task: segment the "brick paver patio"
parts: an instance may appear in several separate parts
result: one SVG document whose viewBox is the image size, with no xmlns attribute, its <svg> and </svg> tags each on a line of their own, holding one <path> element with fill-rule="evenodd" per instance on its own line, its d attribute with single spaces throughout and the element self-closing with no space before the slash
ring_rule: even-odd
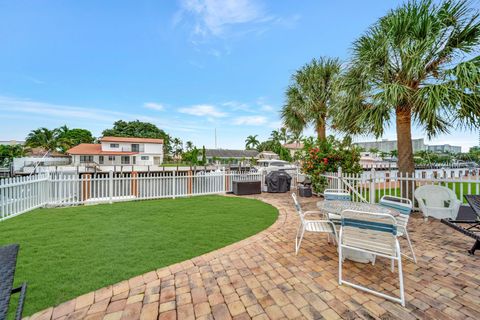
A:
<svg viewBox="0 0 480 320">
<path fill-rule="evenodd" d="M 107 320 L 126 319 L 333 319 L 341 318 L 348 319 L 480 319 L 480 259 L 466 254 L 466 249 L 472 244 L 472 240 L 461 235 L 437 221 L 425 221 L 415 214 L 411 222 L 410 232 L 418 260 L 417 266 L 404 258 L 404 273 L 406 300 L 406 309 L 400 305 L 346 286 L 338 286 L 338 260 L 335 246 L 327 243 L 326 235 L 307 234 L 297 257 L 294 253 L 294 237 L 298 223 L 289 194 L 263 194 L 256 197 L 277 207 L 280 213 L 277 222 L 268 229 L 252 237 L 227 247 L 193 259 L 147 273 L 108 287 L 100 289 L 33 315 L 30 319 L 103 319 Z M 344 271 L 346 276 L 360 283 L 396 293 L 398 277 L 389 271 L 390 262 L 378 259 L 375 266 L 346 261 Z M 306 209 L 314 209 L 317 198 L 299 198 Z"/>
</svg>

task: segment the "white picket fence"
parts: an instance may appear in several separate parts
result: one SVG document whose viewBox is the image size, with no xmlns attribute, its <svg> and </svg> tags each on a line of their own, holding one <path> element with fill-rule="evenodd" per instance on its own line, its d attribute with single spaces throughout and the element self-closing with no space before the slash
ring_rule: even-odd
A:
<svg viewBox="0 0 480 320">
<path fill-rule="evenodd" d="M 418 171 L 413 174 L 403 174 L 395 172 L 376 172 L 373 168 L 369 173 L 365 172 L 357 174 L 351 174 L 343 173 L 340 167 L 338 172 L 321 174 L 327 181 L 327 188 L 348 190 L 351 193 L 353 201 L 364 202 L 377 203 L 383 195 L 394 195 L 399 196 L 406 195 L 410 195 L 412 202 L 416 203 L 414 197 L 414 191 L 419 187 L 423 185 L 432 185 L 432 184 L 444 186 L 456 192 L 458 199 L 465 202 L 463 195 L 471 194 L 480 195 L 480 169 L 459 171 L 455 173 L 448 170 L 440 170 L 431 172 L 423 171 Z"/>
<path fill-rule="evenodd" d="M 69 174 L 50 174 L 46 173 L 28 177 L 19 177 L 0 180 L 0 221 L 29 211 L 39 207 L 50 206 L 64 206 L 100 203 L 110 203 L 122 201 L 167 198 L 171 198 L 225 193 L 233 191 L 233 181 L 264 181 L 263 173 L 213 172 L 201 174 L 188 173 L 180 173 L 174 171 L 166 173 L 144 173 L 120 175 L 115 175 L 111 172 L 103 175 L 95 175 L 85 174 L 81 176 Z"/>
</svg>

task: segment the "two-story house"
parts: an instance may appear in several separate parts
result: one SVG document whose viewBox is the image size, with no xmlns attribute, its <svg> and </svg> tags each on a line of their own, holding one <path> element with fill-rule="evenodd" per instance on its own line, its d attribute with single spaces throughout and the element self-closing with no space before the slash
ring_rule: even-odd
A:
<svg viewBox="0 0 480 320">
<path fill-rule="evenodd" d="M 163 139 L 123 137 L 103 137 L 99 139 L 100 143 L 94 144 L 80 144 L 66 151 L 72 158 L 72 164 L 77 166 L 85 164 L 94 164 L 98 166 L 120 166 L 124 165 L 143 166 L 160 165 L 163 161 Z"/>
</svg>

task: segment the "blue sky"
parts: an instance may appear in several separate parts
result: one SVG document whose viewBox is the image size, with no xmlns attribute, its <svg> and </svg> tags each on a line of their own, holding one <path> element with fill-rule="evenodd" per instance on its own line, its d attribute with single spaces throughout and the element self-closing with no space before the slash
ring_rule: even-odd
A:
<svg viewBox="0 0 480 320">
<path fill-rule="evenodd" d="M 0 1 L 0 37 L 2 44 L 0 55 L 0 140 L 23 139 L 33 128 L 44 127 L 53 128 L 64 124 L 89 129 L 97 136 L 117 119 L 149 121 L 184 141 L 190 140 L 199 146 L 213 147 L 216 127 L 219 148 L 243 148 L 246 135 L 257 134 L 261 140 L 266 139 L 272 130 L 281 126 L 279 112 L 284 100 L 283 94 L 293 72 L 314 57 L 337 56 L 344 60 L 348 59 L 351 43 L 374 22 L 401 1 L 365 0 L 361 1 L 293 0 L 274 1 L 256 0 L 104 1 Z M 456 131 L 450 135 L 437 137 L 432 143 L 447 143 L 469 147 L 478 144 L 478 132 Z M 394 128 L 390 128 L 384 138 L 395 138 Z M 414 137 L 424 137 L 422 130 L 414 130 Z M 371 140 L 360 136 L 357 141 Z"/>
</svg>

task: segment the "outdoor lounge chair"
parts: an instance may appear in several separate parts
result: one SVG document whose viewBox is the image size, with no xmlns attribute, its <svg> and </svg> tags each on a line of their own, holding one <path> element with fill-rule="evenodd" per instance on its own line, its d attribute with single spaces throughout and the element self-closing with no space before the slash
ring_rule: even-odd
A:
<svg viewBox="0 0 480 320">
<path fill-rule="evenodd" d="M 442 219 L 446 218 L 453 219 L 457 217 L 461 202 L 457 198 L 456 193 L 446 187 L 435 185 L 425 185 L 415 189 L 415 197 L 420 208 L 426 220 L 430 216 L 437 219 Z"/>
<path fill-rule="evenodd" d="M 379 204 L 386 207 L 392 208 L 400 212 L 400 215 L 396 217 L 397 225 L 397 236 L 401 237 L 405 236 L 411 253 L 411 257 L 404 254 L 405 257 L 412 259 L 416 264 L 416 258 L 410 238 L 407 229 L 408 223 L 413 206 L 412 201 L 409 199 L 393 196 L 388 195 L 384 195 L 380 200 Z"/>
<path fill-rule="evenodd" d="M 468 214 L 459 214 L 456 220 L 450 219 L 442 219 L 441 222 L 451 227 L 465 235 L 473 238 L 475 242 L 471 249 L 467 250 L 469 254 L 474 255 L 476 250 L 480 248 L 480 195 L 464 195 L 465 198 L 469 204 L 470 208 L 466 207 L 462 207 L 463 211 L 470 213 Z"/>
<path fill-rule="evenodd" d="M 344 210 L 341 215 L 342 221 L 339 238 L 339 285 L 346 284 L 363 291 L 400 303 L 405 307 L 405 302 L 401 255 L 400 246 L 397 237 L 397 228 L 395 218 L 388 214 L 373 213 L 350 210 Z M 400 298 L 376 291 L 366 287 L 343 280 L 342 275 L 343 253 L 343 249 L 347 249 L 390 259 L 393 261 L 397 260 L 398 266 Z"/>
<path fill-rule="evenodd" d="M 6 246 L 0 247 L 0 319 L 2 320 L 7 318 L 10 303 L 10 299 L 13 294 L 19 293 L 19 296 L 15 313 L 15 319 L 18 320 L 22 319 L 22 314 L 26 295 L 27 283 L 22 283 L 20 287 L 14 288 L 13 286 L 16 267 L 17 257 L 19 249 L 19 244 L 12 244 Z"/>
<path fill-rule="evenodd" d="M 292 196 L 297 214 L 299 215 L 300 220 L 300 224 L 297 231 L 295 239 L 295 253 L 298 254 L 305 232 L 326 233 L 328 234 L 328 240 L 330 243 L 330 237 L 333 237 L 335 244 L 338 240 L 336 229 L 334 224 L 327 218 L 323 212 L 319 211 L 303 211 L 298 201 L 295 193 L 292 193 Z M 309 220 L 305 219 L 305 217 L 312 214 L 319 215 L 323 216 L 324 218 L 320 220 Z"/>
</svg>

